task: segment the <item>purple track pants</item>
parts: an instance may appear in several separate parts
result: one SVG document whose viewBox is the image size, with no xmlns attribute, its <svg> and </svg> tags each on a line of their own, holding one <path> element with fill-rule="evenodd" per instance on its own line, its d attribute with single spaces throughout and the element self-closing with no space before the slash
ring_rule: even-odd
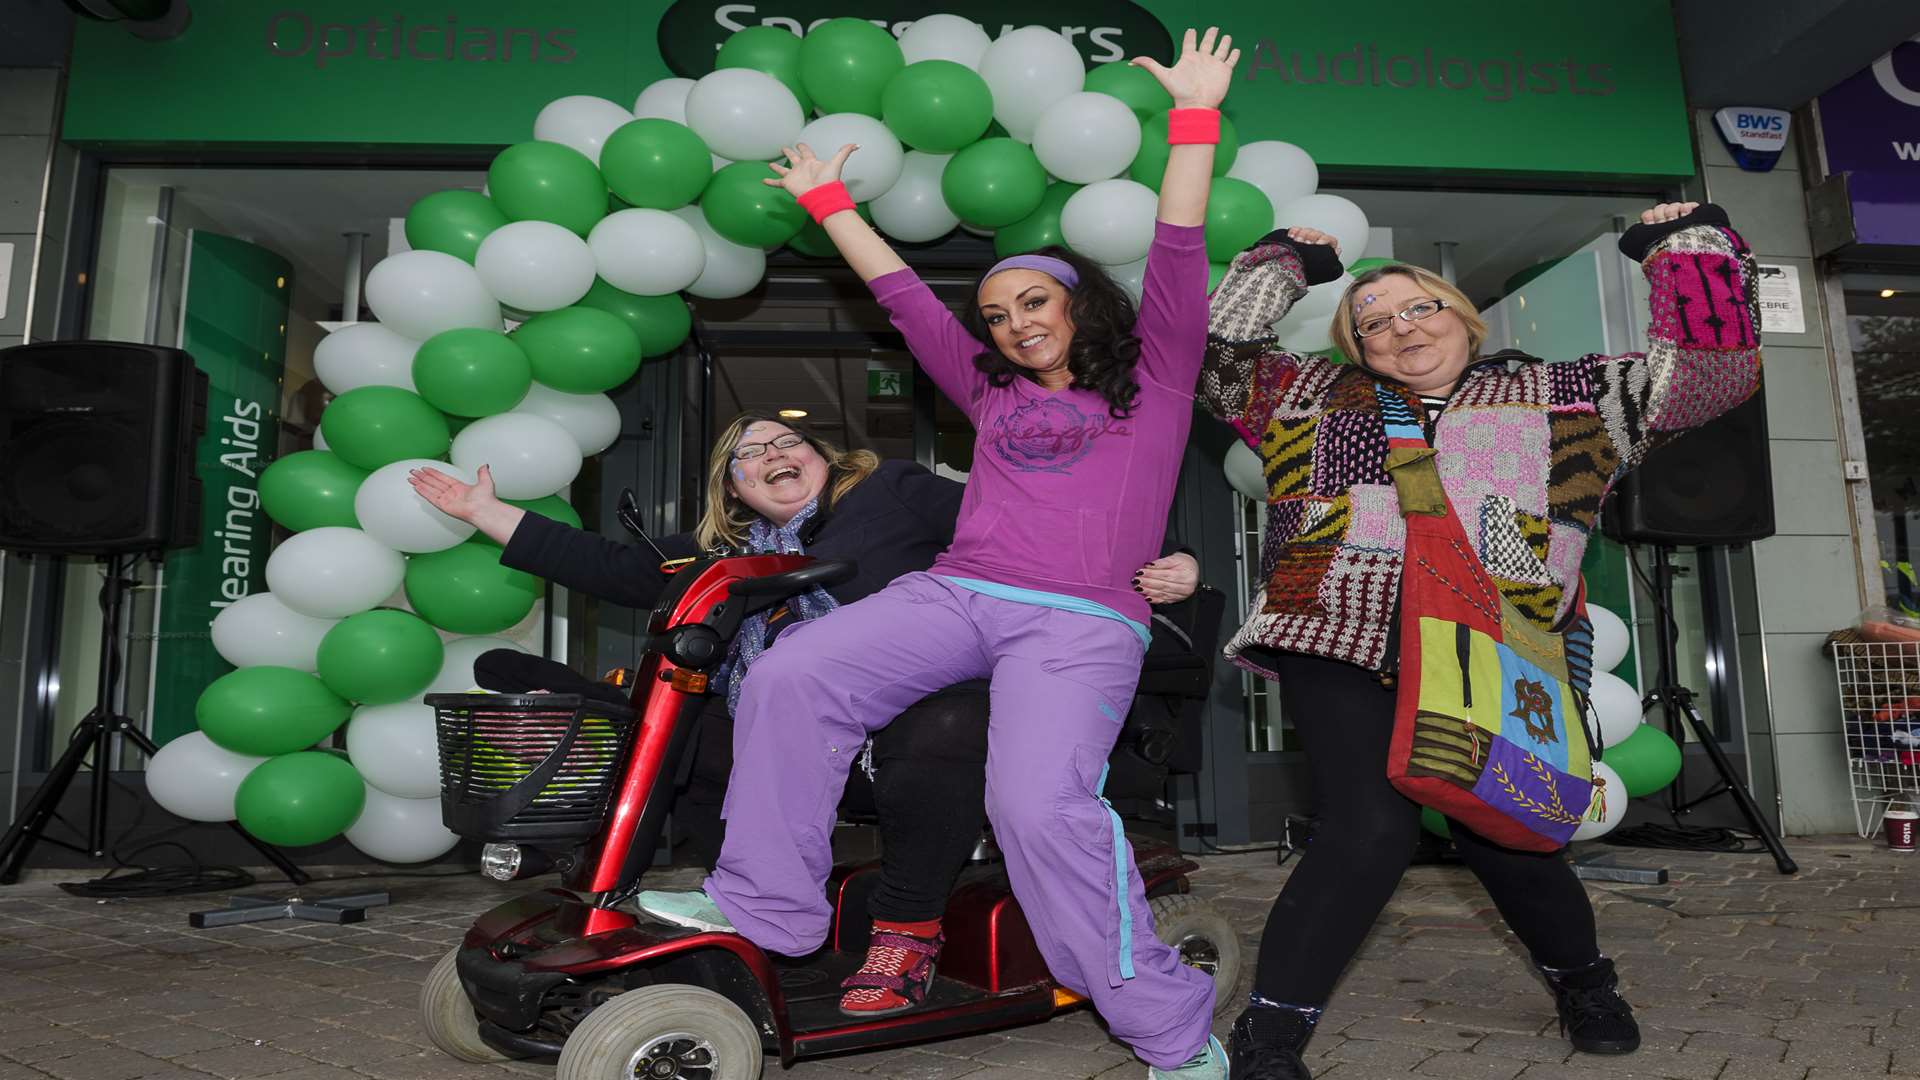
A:
<svg viewBox="0 0 1920 1080">
<path fill-rule="evenodd" d="M 735 762 L 724 810 L 727 828 L 720 859 L 703 888 L 744 937 L 773 952 L 804 956 L 825 941 L 831 914 L 822 889 L 831 867 L 830 832 L 850 767 L 867 736 L 927 694 L 968 679 L 992 677 L 986 805 L 1011 883 L 1050 970 L 1062 985 L 1091 999 L 1112 1031 L 1152 1066 L 1178 1067 L 1206 1045 L 1214 999 L 1212 980 L 1157 939 L 1133 856 L 1099 790 L 1139 675 L 1143 646 L 1134 630 L 1115 620 L 991 597 L 925 573 L 915 573 L 824 618 L 795 626 L 753 666 L 743 688 L 735 729 Z"/>
</svg>

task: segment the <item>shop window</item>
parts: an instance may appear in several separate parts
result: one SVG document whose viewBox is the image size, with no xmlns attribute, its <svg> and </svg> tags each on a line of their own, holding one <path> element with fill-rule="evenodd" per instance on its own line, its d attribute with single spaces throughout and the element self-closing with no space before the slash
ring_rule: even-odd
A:
<svg viewBox="0 0 1920 1080">
<path fill-rule="evenodd" d="M 1877 532 L 1882 559 L 1885 603 L 1909 614 L 1920 616 L 1920 568 L 1916 568 L 1916 548 L 1920 548 L 1920 278 L 1888 277 L 1857 289 L 1849 274 L 1846 302 L 1846 324 L 1852 354 Z"/>
</svg>

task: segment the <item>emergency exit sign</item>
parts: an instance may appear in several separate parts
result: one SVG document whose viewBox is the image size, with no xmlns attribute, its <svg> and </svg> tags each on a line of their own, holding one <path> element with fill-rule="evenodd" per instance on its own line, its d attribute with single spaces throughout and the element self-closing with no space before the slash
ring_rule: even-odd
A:
<svg viewBox="0 0 1920 1080">
<path fill-rule="evenodd" d="M 908 371 L 876 369 L 867 371 L 867 387 L 869 400 L 903 399 L 909 396 L 909 386 Z"/>
</svg>

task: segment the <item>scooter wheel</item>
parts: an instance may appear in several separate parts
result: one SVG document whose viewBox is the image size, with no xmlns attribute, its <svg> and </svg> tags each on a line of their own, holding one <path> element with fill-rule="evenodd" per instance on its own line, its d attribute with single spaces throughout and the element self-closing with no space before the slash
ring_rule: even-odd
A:
<svg viewBox="0 0 1920 1080">
<path fill-rule="evenodd" d="M 1242 997 L 1237 991 L 1242 968 L 1242 944 L 1230 922 L 1209 901 L 1190 894 L 1171 894 L 1150 901 L 1158 938 L 1179 953 L 1182 963 L 1202 969 L 1215 979 L 1215 1012 L 1238 1007 Z"/>
<path fill-rule="evenodd" d="M 608 1080 L 631 1077 L 652 1080 L 760 1080 L 763 1063 L 762 1039 L 753 1021 L 729 999 L 706 989 L 683 985 L 656 985 L 618 994 L 589 1013 L 567 1039 L 557 1064 L 555 1080 Z"/>
<path fill-rule="evenodd" d="M 476 1015 L 459 979 L 456 967 L 457 948 L 448 952 L 431 970 L 422 988 L 420 1002 L 422 1023 L 432 1042 L 443 1052 L 462 1061 L 474 1063 L 493 1063 L 509 1060 L 508 1056 L 492 1048 L 480 1038 Z"/>
</svg>

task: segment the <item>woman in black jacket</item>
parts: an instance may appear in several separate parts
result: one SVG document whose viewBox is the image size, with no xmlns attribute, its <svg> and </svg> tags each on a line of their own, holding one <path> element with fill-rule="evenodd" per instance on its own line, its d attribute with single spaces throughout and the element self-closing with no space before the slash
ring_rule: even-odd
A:
<svg viewBox="0 0 1920 1080">
<path fill-rule="evenodd" d="M 705 513 L 695 531 L 661 538 L 657 546 L 669 561 L 717 549 L 793 553 L 857 562 L 857 576 L 830 589 L 816 589 L 742 625 L 702 712 L 689 787 L 676 802 L 675 813 L 688 828 L 698 858 L 710 867 L 721 843 L 721 809 L 733 757 L 730 703 L 747 671 L 785 628 L 876 592 L 902 574 L 926 569 L 951 542 L 964 486 L 908 461 L 882 460 L 869 451 L 846 452 L 771 415 L 751 412 L 740 415 L 721 433 L 710 456 Z M 872 771 L 873 797 L 882 835 L 882 878 L 868 906 L 877 926 L 906 926 L 934 937 L 950 891 L 985 823 L 981 768 L 960 768 L 940 747 L 953 739 L 937 725 L 955 720 L 952 710 L 933 710 L 924 724 L 895 724 L 882 738 L 875 756 L 897 765 Z M 435 506 L 504 545 L 502 563 L 591 595 L 643 610 L 653 606 L 669 579 L 649 551 L 568 526 L 499 500 L 484 466 L 472 486 L 434 469 L 414 470 L 413 485 Z M 1185 599 L 1197 585 L 1197 564 L 1186 554 L 1157 558 L 1139 571 L 1135 586 L 1155 604 Z M 864 1015 L 906 1007 L 896 995 L 854 991 L 845 1006 Z"/>
</svg>

